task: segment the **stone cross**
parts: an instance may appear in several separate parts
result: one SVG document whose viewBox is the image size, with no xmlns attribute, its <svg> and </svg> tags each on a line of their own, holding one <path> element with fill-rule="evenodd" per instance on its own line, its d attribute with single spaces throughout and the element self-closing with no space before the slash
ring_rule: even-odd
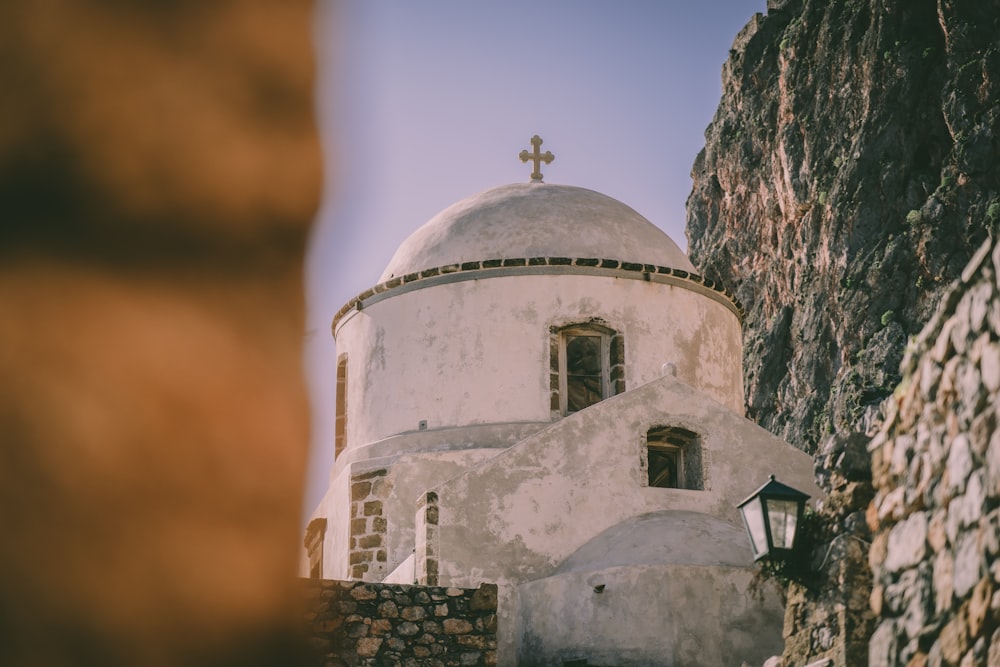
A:
<svg viewBox="0 0 1000 667">
<path fill-rule="evenodd" d="M 555 156 L 548 150 L 544 154 L 540 152 L 540 147 L 543 141 L 538 135 L 534 135 L 530 141 L 534 151 L 530 153 L 526 150 L 522 150 L 519 154 L 520 162 L 528 162 L 530 159 L 533 163 L 533 170 L 531 174 L 531 182 L 537 182 L 541 183 L 543 174 L 540 171 L 540 163 L 544 161 L 547 165 L 552 162 Z"/>
</svg>

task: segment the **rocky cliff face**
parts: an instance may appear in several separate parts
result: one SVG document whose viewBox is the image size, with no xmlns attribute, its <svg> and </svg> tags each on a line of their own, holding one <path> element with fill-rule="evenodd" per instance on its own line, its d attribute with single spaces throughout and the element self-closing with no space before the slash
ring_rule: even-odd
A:
<svg viewBox="0 0 1000 667">
<path fill-rule="evenodd" d="M 957 277 L 983 239 L 1000 223 L 1000 138 L 997 134 L 1000 120 L 1000 1 L 986 0 L 769 0 L 767 16 L 757 15 L 738 36 L 723 71 L 724 95 L 693 169 L 694 186 L 688 202 L 688 235 L 691 258 L 704 274 L 720 278 L 746 307 L 744 360 L 749 417 L 810 453 L 830 432 L 868 429 L 880 402 L 899 381 L 898 368 L 908 337 L 921 330 L 946 286 Z"/>
</svg>

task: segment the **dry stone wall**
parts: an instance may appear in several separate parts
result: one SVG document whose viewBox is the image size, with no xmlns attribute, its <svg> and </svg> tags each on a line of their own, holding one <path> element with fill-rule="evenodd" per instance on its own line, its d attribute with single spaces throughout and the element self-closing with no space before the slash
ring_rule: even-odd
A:
<svg viewBox="0 0 1000 667">
<path fill-rule="evenodd" d="M 483 584 L 477 589 L 468 589 L 368 583 L 352 581 L 308 580 L 306 584 L 308 607 L 306 614 L 314 646 L 323 657 L 321 664 L 327 667 L 401 666 L 406 667 L 485 667 L 496 665 L 497 589 L 496 584 Z"/>
<path fill-rule="evenodd" d="M 1000 432 L 996 431 L 1000 400 L 1000 245 L 985 243 L 943 300 L 939 310 L 909 348 L 902 367 L 904 380 L 884 408 L 885 422 L 870 446 L 876 495 L 867 516 L 875 535 L 869 556 L 875 578 L 871 601 L 879 622 L 870 643 L 869 664 L 873 667 L 893 665 L 946 666 L 1000 665 L 1000 472 Z"/>
</svg>

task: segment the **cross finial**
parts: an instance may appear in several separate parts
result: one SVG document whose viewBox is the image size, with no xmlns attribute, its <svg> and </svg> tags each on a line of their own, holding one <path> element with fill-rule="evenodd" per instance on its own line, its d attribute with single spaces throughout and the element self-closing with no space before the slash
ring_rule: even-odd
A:
<svg viewBox="0 0 1000 667">
<path fill-rule="evenodd" d="M 555 156 L 548 150 L 544 154 L 540 152 L 540 147 L 543 141 L 537 134 L 531 138 L 530 142 L 534 150 L 530 153 L 526 150 L 522 150 L 519 154 L 520 162 L 528 162 L 530 159 L 533 163 L 533 170 L 531 174 L 531 182 L 541 183 L 543 174 L 540 171 L 540 163 L 544 161 L 547 165 L 552 162 Z"/>
</svg>

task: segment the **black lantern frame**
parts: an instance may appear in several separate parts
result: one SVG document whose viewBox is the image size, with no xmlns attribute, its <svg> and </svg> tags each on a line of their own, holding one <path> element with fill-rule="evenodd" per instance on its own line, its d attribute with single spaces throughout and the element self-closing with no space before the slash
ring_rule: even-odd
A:
<svg viewBox="0 0 1000 667">
<path fill-rule="evenodd" d="M 798 490 L 776 481 L 774 475 L 770 475 L 769 481 L 738 505 L 756 561 L 766 558 L 773 559 L 787 559 L 794 550 L 808 495 Z"/>
</svg>

